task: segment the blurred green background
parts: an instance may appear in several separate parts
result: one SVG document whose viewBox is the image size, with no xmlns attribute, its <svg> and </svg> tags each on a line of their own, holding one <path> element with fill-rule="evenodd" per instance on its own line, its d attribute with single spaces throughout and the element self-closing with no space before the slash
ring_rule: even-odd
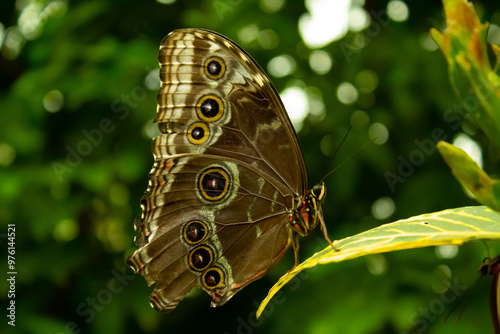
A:
<svg viewBox="0 0 500 334">
<path fill-rule="evenodd" d="M 206 293 L 192 293 L 170 315 L 156 313 L 147 303 L 152 289 L 123 262 L 135 248 L 133 224 L 152 164 L 150 144 L 154 131 L 158 68 L 157 52 L 161 39 L 172 30 L 188 26 L 212 29 L 239 43 L 266 70 L 292 112 L 308 167 L 311 186 L 377 135 L 381 136 L 327 179 L 328 196 L 323 207 L 331 239 L 339 239 L 394 220 L 443 209 L 477 204 L 465 195 L 432 145 L 434 131 L 442 131 L 441 138 L 473 151 L 491 176 L 497 174 L 500 154 L 469 119 L 460 114 L 460 106 L 449 85 L 445 60 L 429 37 L 429 28 L 445 29 L 442 5 L 437 1 L 365 1 L 217 0 L 109 1 L 22 0 L 0 2 L 0 239 L 3 263 L 0 297 L 4 311 L 7 306 L 7 224 L 16 224 L 15 330 L 4 316 L 0 323 L 0 332 L 39 333 L 164 333 L 185 331 L 211 333 L 492 333 L 488 310 L 489 276 L 474 290 L 459 323 L 441 321 L 479 276 L 477 269 L 488 251 L 481 242 L 460 247 L 428 248 L 377 255 L 307 271 L 282 289 L 257 322 L 254 317 L 256 308 L 274 282 L 294 264 L 291 252 L 264 278 L 248 286 L 223 307 L 212 310 Z M 500 13 L 496 1 L 474 1 L 479 17 L 492 23 L 489 41 L 500 45 Z M 325 245 L 319 230 L 300 241 L 303 260 Z M 354 128 L 330 165 L 330 157 L 352 123 Z M 491 257 L 499 254 L 500 246 L 490 242 Z"/>
</svg>

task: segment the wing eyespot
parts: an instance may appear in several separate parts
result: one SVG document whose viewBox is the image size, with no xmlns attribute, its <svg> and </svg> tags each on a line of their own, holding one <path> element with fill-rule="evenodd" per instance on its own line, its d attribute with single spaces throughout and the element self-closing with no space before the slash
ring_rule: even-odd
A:
<svg viewBox="0 0 500 334">
<path fill-rule="evenodd" d="M 214 122 L 218 120 L 223 116 L 224 110 L 224 106 L 222 100 L 218 97 L 214 95 L 204 95 L 198 102 L 196 108 L 197 114 L 200 119 L 209 122 Z"/>
<path fill-rule="evenodd" d="M 188 141 L 193 144 L 195 145 L 199 145 L 205 143 L 208 139 L 210 135 L 210 131 L 208 127 L 205 123 L 200 122 L 196 122 L 192 124 L 191 124 L 187 132 Z"/>
<path fill-rule="evenodd" d="M 224 282 L 225 278 L 224 272 L 219 268 L 217 267 L 213 267 L 208 270 L 202 275 L 201 280 L 202 284 L 206 289 L 211 290 L 218 288 L 221 288 L 225 286 Z"/>
<path fill-rule="evenodd" d="M 198 189 L 203 199 L 213 202 L 222 200 L 228 193 L 231 180 L 228 173 L 223 169 L 219 167 L 215 168 L 209 168 L 203 171 L 198 178 Z"/>
<path fill-rule="evenodd" d="M 182 234 L 185 242 L 192 245 L 197 244 L 203 241 L 207 237 L 208 233 L 208 226 L 204 222 L 197 220 L 192 220 L 187 223 L 184 228 Z"/>
<path fill-rule="evenodd" d="M 213 263 L 214 259 L 214 255 L 212 249 L 207 246 L 202 245 L 191 250 L 188 256 L 188 262 L 191 269 L 197 271 L 203 271 L 209 267 Z"/>
<path fill-rule="evenodd" d="M 203 67 L 205 75 L 209 78 L 213 80 L 217 80 L 223 77 L 225 73 L 226 69 L 225 63 L 221 58 L 217 57 L 209 57 L 205 62 Z"/>
</svg>

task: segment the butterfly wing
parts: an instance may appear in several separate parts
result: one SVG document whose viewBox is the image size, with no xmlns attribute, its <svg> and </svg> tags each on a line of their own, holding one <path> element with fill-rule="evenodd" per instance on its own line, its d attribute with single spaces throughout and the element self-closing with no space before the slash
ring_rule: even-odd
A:
<svg viewBox="0 0 500 334">
<path fill-rule="evenodd" d="M 161 44 L 159 57 L 161 68 L 161 75 L 162 86 L 158 95 L 158 107 L 156 121 L 163 133 L 173 130 L 177 131 L 188 122 L 197 119 L 215 127 L 208 141 L 196 144 L 199 153 L 208 153 L 235 158 L 253 165 L 257 168 L 262 169 L 271 177 L 278 179 L 296 193 L 305 193 L 307 185 L 305 162 L 295 132 L 281 101 L 273 85 L 256 62 L 238 46 L 221 35 L 209 31 L 194 29 L 182 29 L 170 33 Z M 210 105 L 209 100 L 220 102 L 219 113 L 204 115 L 202 104 Z M 212 61 L 221 61 L 221 70 L 217 76 L 211 75 L 206 69 Z M 184 153 L 183 149 L 193 154 L 193 145 L 173 145 L 171 154 Z"/>
<path fill-rule="evenodd" d="M 213 297 L 212 306 L 222 305 L 244 286 L 259 278 L 276 263 L 291 245 L 292 233 L 287 224 L 294 197 L 305 192 L 306 180 L 305 164 L 295 133 L 276 91 L 259 66 L 238 46 L 216 33 L 193 29 L 172 31 L 164 40 L 160 48 L 160 75 L 162 84 L 158 96 L 157 121 L 162 134 L 153 140 L 154 165 L 150 173 L 150 182 L 142 201 L 142 215 L 136 219 L 135 226 L 138 233 L 136 242 L 140 248 L 129 258 L 128 263 L 147 280 L 149 285 L 158 282 L 150 300 L 155 310 L 171 311 L 193 287 L 200 286 Z"/>
</svg>

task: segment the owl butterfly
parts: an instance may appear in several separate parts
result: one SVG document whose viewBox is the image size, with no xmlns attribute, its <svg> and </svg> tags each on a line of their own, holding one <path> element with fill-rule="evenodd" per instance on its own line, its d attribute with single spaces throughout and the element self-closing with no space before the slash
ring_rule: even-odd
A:
<svg viewBox="0 0 500 334">
<path fill-rule="evenodd" d="M 150 298 L 151 306 L 159 311 L 172 311 L 192 288 L 200 287 L 212 297 L 211 307 L 221 306 L 248 284 L 262 277 L 292 247 L 298 264 L 298 236 L 305 236 L 319 223 L 328 242 L 321 206 L 326 194 L 323 182 L 308 191 L 306 167 L 296 134 L 275 88 L 256 62 L 236 44 L 217 33 L 198 29 L 183 29 L 171 32 L 161 43 L 159 54 L 161 86 L 157 98 L 157 113 L 155 119 L 162 133 L 151 142 L 155 162 L 149 175 L 149 184 L 141 201 L 142 213 L 135 221 L 137 249 L 126 262 L 151 285 L 158 282 Z"/>
</svg>

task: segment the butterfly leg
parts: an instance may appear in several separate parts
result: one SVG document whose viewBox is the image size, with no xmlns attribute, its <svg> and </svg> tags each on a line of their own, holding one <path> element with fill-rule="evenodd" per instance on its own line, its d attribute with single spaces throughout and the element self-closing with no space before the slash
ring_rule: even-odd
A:
<svg viewBox="0 0 500 334">
<path fill-rule="evenodd" d="M 329 238 L 325 222 L 322 213 L 320 216 L 319 214 L 320 222 L 320 228 L 323 233 L 325 240 L 327 241 L 334 251 L 341 251 L 335 247 L 333 243 Z"/>
<path fill-rule="evenodd" d="M 292 270 L 300 264 L 299 251 L 299 234 L 294 232 L 293 231 L 292 242 L 292 246 L 294 251 L 295 261 L 294 267 L 290 270 Z"/>
</svg>

